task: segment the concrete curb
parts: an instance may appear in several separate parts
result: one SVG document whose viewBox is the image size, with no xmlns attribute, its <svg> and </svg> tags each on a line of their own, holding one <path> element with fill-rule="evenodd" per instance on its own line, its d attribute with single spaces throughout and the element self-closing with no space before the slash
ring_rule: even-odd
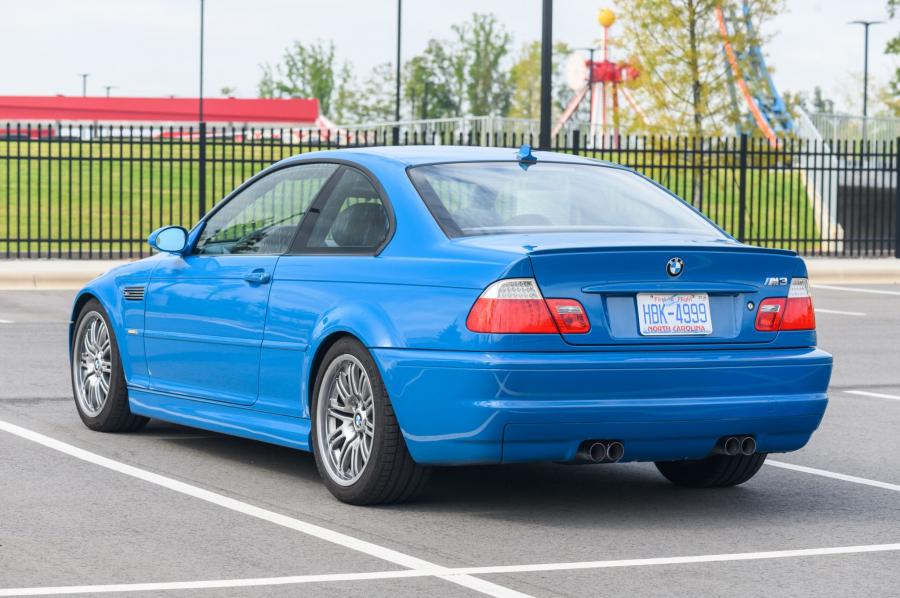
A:
<svg viewBox="0 0 900 598">
<path fill-rule="evenodd" d="M 900 284 L 900 259 L 890 257 L 886 258 L 805 258 L 811 282 L 817 284 Z"/>
<path fill-rule="evenodd" d="M 0 260 L 0 290 L 77 290 L 94 278 L 117 266 L 128 263 L 128 260 L 59 260 L 33 259 L 31 260 Z"/>
<path fill-rule="evenodd" d="M 0 290 L 77 290 L 94 278 L 112 268 L 130 262 L 126 260 L 61 260 L 33 259 L 29 260 L 0 260 Z M 900 284 L 900 259 L 892 258 L 806 258 L 812 284 Z"/>
</svg>

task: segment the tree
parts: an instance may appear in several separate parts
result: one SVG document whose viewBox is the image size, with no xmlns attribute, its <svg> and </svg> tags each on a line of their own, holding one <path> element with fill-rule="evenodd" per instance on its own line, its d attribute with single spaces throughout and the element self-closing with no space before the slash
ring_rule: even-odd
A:
<svg viewBox="0 0 900 598">
<path fill-rule="evenodd" d="M 813 112 L 830 114 L 834 112 L 835 102 L 832 100 L 825 97 L 820 86 L 815 86 L 813 93 L 812 104 Z"/>
<path fill-rule="evenodd" d="M 474 13 L 470 21 L 453 25 L 454 38 L 449 40 L 431 39 L 423 52 L 409 61 L 405 67 L 404 96 L 413 116 L 421 115 L 427 87 L 427 113 L 429 118 L 461 116 L 466 114 L 478 116 L 487 115 L 505 115 L 509 108 L 511 93 L 509 75 L 504 65 L 513 38 L 494 15 Z"/>
<path fill-rule="evenodd" d="M 726 14 L 741 15 L 741 0 L 619 0 L 624 28 L 615 38 L 625 41 L 627 48 L 641 59 L 642 71 L 639 87 L 641 97 L 649 98 L 650 105 L 646 107 L 651 123 L 662 129 L 699 136 L 719 134 L 735 122 L 737 115 L 728 92 L 728 75 L 723 64 L 722 40 L 716 17 L 716 7 L 721 4 Z M 756 31 L 760 31 L 760 25 L 778 12 L 784 0 L 749 0 L 750 12 L 753 16 Z M 760 39 L 752 40 L 734 34 L 728 39 L 739 55 L 752 43 L 760 44 Z"/>
<path fill-rule="evenodd" d="M 404 96 L 410 107 L 410 114 L 414 118 L 440 118 L 461 116 L 464 112 L 466 85 L 465 56 L 452 44 L 432 39 L 428 43 L 424 52 L 408 61 L 404 68 Z"/>
<path fill-rule="evenodd" d="M 509 52 L 512 36 L 493 14 L 484 14 L 474 13 L 470 22 L 453 25 L 452 30 L 456 33 L 459 47 L 464 57 L 466 80 L 466 95 L 469 113 L 476 116 L 489 115 L 503 115 L 508 111 L 511 92 L 509 85 L 509 75 L 503 68 L 503 61 Z"/>
<path fill-rule="evenodd" d="M 834 113 L 835 102 L 831 99 L 825 97 L 820 86 L 815 86 L 813 92 L 811 99 L 806 91 L 797 92 L 785 91 L 783 97 L 786 106 L 789 113 L 794 114 L 798 108 L 807 112 L 815 113 L 830 114 Z"/>
<path fill-rule="evenodd" d="M 888 104 L 895 115 L 900 114 L 900 65 L 895 70 L 894 76 L 889 85 L 888 100 L 884 103 Z M 900 33 L 899 33 L 889 41 L 885 50 L 886 54 L 893 55 L 900 55 Z M 888 11 L 892 20 L 900 10 L 900 0 L 888 0 Z"/>
<path fill-rule="evenodd" d="M 522 48 L 518 60 L 510 69 L 511 103 L 508 116 L 515 118 L 538 119 L 540 115 L 541 67 L 540 61 L 541 47 L 540 41 L 533 41 Z M 565 42 L 556 42 L 553 51 L 553 73 L 552 88 L 553 108 L 555 113 L 561 112 L 572 93 L 567 87 L 562 70 L 571 49 Z"/>
<path fill-rule="evenodd" d="M 262 66 L 263 74 L 258 86 L 259 96 L 265 98 L 279 98 L 290 97 L 315 98 L 319 100 L 321 112 L 332 117 L 332 98 L 343 94 L 340 85 L 348 80 L 349 66 L 346 62 L 338 68 L 336 77 L 334 42 L 326 44 L 319 42 L 306 45 L 296 40 L 283 54 L 283 62 L 273 67 L 267 63 Z"/>
<path fill-rule="evenodd" d="M 395 108 L 395 70 L 393 64 L 388 62 L 376 66 L 365 80 L 361 84 L 349 83 L 343 87 L 347 90 L 346 97 L 341 99 L 340 116 L 335 117 L 339 123 L 352 122 L 361 123 L 393 120 Z"/>
</svg>

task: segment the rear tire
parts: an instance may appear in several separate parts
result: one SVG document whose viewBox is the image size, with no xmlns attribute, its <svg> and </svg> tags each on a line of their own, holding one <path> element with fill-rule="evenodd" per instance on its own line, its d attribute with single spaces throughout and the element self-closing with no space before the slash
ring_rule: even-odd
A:
<svg viewBox="0 0 900 598">
<path fill-rule="evenodd" d="M 767 456 L 764 452 L 748 455 L 713 455 L 704 459 L 664 462 L 656 462 L 655 465 L 662 475 L 674 484 L 685 487 L 694 488 L 707 488 L 736 486 L 749 480 L 759 471 Z"/>
<path fill-rule="evenodd" d="M 342 502 L 357 505 L 371 505 L 403 502 L 413 497 L 426 483 L 430 470 L 414 462 L 408 451 L 377 366 L 366 349 L 354 338 L 346 337 L 337 341 L 327 352 L 317 372 L 311 408 L 312 423 L 311 444 L 319 473 L 329 491 Z"/>
<path fill-rule="evenodd" d="M 93 430 L 103 432 L 134 432 L 144 427 L 150 419 L 132 413 L 129 406 L 127 386 L 115 335 L 107 314 L 99 302 L 91 298 L 82 308 L 77 318 L 70 355 L 70 370 L 76 409 L 85 426 Z"/>
</svg>

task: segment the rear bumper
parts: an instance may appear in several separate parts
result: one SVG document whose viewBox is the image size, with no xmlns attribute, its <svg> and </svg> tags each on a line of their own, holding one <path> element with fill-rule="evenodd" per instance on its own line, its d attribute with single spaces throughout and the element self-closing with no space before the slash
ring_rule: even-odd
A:
<svg viewBox="0 0 900 598">
<path fill-rule="evenodd" d="M 726 435 L 755 435 L 760 452 L 784 452 L 800 449 L 819 425 L 827 404 L 826 392 L 832 368 L 832 356 L 813 347 L 804 349 L 624 352 L 499 353 L 373 349 L 412 457 L 418 462 L 436 464 L 487 463 L 573 459 L 579 444 L 586 439 L 617 439 L 625 443 L 625 461 L 649 461 L 704 457 L 710 453 L 719 437 Z"/>
</svg>

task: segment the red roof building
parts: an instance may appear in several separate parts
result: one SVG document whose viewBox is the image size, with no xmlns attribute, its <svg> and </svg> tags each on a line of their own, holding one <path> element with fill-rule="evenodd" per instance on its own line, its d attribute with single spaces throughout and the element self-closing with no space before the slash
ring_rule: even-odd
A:
<svg viewBox="0 0 900 598">
<path fill-rule="evenodd" d="M 15 122 L 45 122 L 58 123 L 62 122 L 121 123 L 133 124 L 142 123 L 196 123 L 198 119 L 199 100 L 195 98 L 159 98 L 40 96 L 0 96 L 0 123 Z M 291 126 L 313 126 L 319 121 L 319 104 L 317 99 L 258 99 L 210 98 L 203 101 L 204 120 L 209 123 L 237 125 L 254 124 L 277 124 Z"/>
</svg>

